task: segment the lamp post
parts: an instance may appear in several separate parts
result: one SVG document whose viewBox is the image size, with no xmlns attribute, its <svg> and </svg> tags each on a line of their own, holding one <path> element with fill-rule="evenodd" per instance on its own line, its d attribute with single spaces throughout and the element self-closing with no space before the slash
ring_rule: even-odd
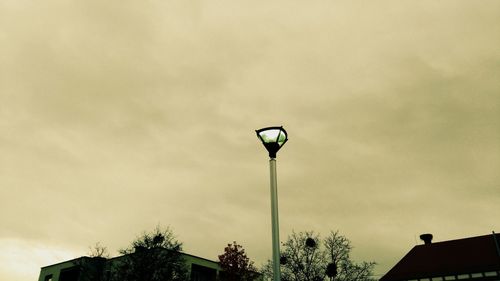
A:
<svg viewBox="0 0 500 281">
<path fill-rule="evenodd" d="M 280 268 L 279 230 L 278 207 L 277 181 L 276 170 L 276 154 L 281 147 L 286 143 L 288 139 L 286 131 L 281 127 L 267 127 L 257 130 L 256 131 L 257 135 L 269 153 L 270 161 L 270 180 L 271 202 L 272 228 L 273 270 L 273 281 L 281 281 Z"/>
</svg>

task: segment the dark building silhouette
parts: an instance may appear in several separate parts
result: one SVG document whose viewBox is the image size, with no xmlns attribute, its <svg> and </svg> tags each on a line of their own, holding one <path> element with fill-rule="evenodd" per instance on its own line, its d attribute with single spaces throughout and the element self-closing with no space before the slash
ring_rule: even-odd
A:
<svg viewBox="0 0 500 281">
<path fill-rule="evenodd" d="M 120 260 L 123 256 L 108 259 L 97 257 L 82 257 L 43 267 L 42 266 L 38 281 L 103 281 L 107 280 L 106 276 L 115 263 Z M 181 253 L 182 256 L 189 270 L 189 281 L 216 281 L 218 276 L 223 273 L 218 262 L 187 254 Z M 261 280 L 260 274 L 255 281 Z"/>
<path fill-rule="evenodd" d="M 437 281 L 460 280 L 464 281 L 475 280 L 500 280 L 500 234 L 493 234 L 447 241 L 432 243 L 432 234 L 427 234 L 421 235 L 421 239 L 424 240 L 425 244 L 416 246 L 412 249 L 385 275 L 379 281 Z"/>
</svg>

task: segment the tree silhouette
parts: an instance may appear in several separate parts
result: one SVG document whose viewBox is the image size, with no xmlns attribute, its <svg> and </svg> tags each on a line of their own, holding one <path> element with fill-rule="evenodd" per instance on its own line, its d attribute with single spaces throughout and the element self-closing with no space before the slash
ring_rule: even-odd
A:
<svg viewBox="0 0 500 281">
<path fill-rule="evenodd" d="M 107 247 L 101 245 L 100 242 L 96 242 L 94 246 L 89 247 L 88 257 L 95 258 L 97 257 L 102 258 L 106 258 L 106 259 L 110 257 Z"/>
<path fill-rule="evenodd" d="M 111 270 L 111 281 L 182 281 L 187 280 L 188 272 L 185 262 L 180 252 L 182 248 L 182 243 L 176 240 L 174 235 L 170 228 L 162 229 L 158 226 L 155 230 L 150 233 L 145 233 L 140 237 L 133 241 L 130 247 L 120 251 L 124 256 L 118 259 L 116 263 Z"/>
<path fill-rule="evenodd" d="M 224 253 L 218 256 L 220 265 L 223 271 L 220 275 L 220 281 L 247 281 L 254 280 L 258 275 L 257 271 L 252 262 L 247 256 L 242 246 L 237 244 L 235 240 L 232 244 L 228 244 L 224 249 Z"/>
<path fill-rule="evenodd" d="M 293 232 L 283 244 L 281 254 L 281 269 L 283 281 L 322 281 L 326 280 L 345 281 L 364 281 L 375 280 L 370 278 L 375 262 L 367 262 L 355 263 L 350 258 L 350 253 L 353 247 L 348 239 L 337 231 L 331 232 L 329 236 L 322 240 L 319 235 L 311 231 L 297 233 Z M 272 262 L 268 261 L 263 267 L 262 272 L 268 280 L 272 280 Z"/>
<path fill-rule="evenodd" d="M 109 254 L 107 248 L 103 246 L 98 242 L 93 246 L 89 248 L 88 257 L 83 257 L 74 261 L 75 266 L 77 267 L 79 272 L 78 274 L 79 280 L 84 281 L 108 281 L 106 273 L 106 264 Z"/>
</svg>

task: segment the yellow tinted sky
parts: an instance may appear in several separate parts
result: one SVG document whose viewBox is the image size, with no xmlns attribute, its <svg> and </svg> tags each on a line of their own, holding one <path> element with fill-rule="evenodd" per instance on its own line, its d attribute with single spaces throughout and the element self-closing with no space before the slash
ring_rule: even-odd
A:
<svg viewBox="0 0 500 281">
<path fill-rule="evenodd" d="M 189 253 L 215 259 L 226 243 L 235 240 L 242 244 L 258 265 L 270 257 L 271 246 L 267 154 L 253 131 L 263 126 L 284 125 L 291 139 L 278 155 L 278 178 L 282 241 L 292 231 L 313 230 L 324 234 L 338 229 L 354 242 L 354 259 L 378 261 L 376 273 L 382 275 L 414 245 L 419 234 L 430 231 L 438 241 L 499 231 L 500 198 L 498 169 L 500 165 L 500 1 L 225 1 L 136 1 L 0 0 L 0 279 L 27 281 L 36 279 L 41 266 L 86 254 L 88 246 L 98 241 L 115 253 L 142 232 L 158 225 L 171 226 Z"/>
</svg>

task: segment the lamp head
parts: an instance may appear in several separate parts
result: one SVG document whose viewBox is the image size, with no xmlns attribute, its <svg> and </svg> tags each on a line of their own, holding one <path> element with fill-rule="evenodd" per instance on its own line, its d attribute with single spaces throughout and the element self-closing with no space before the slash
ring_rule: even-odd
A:
<svg viewBox="0 0 500 281">
<path fill-rule="evenodd" d="M 287 142 L 288 138 L 287 133 L 282 126 L 278 127 L 268 127 L 257 130 L 256 131 L 258 137 L 262 142 L 266 149 L 268 150 L 270 158 L 276 158 L 276 154 L 281 147 Z"/>
</svg>

